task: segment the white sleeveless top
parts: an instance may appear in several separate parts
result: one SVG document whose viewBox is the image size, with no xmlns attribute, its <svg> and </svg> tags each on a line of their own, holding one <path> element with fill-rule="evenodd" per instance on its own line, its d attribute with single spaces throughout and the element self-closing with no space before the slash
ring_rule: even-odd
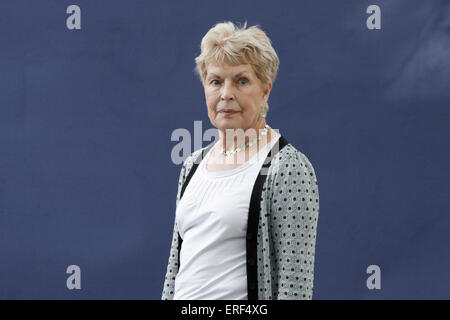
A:
<svg viewBox="0 0 450 320">
<path fill-rule="evenodd" d="M 258 174 L 270 150 L 279 138 L 280 134 L 276 133 L 272 140 L 256 154 L 243 164 L 231 170 L 219 171 L 208 171 L 205 165 L 209 158 L 210 151 L 200 163 L 177 206 L 176 217 L 180 235 L 183 240 L 180 255 L 180 266 L 175 281 L 175 287 L 174 300 L 225 300 L 247 300 L 246 237 L 249 206 L 252 190 Z"/>
</svg>

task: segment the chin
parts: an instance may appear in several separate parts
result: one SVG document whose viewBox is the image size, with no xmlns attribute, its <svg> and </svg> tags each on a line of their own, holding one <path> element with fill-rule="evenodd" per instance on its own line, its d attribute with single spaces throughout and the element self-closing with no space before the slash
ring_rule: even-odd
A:
<svg viewBox="0 0 450 320">
<path fill-rule="evenodd" d="M 220 120 L 216 127 L 219 129 L 225 130 L 226 129 L 235 129 L 242 128 L 242 126 L 240 122 L 236 121 L 226 121 Z"/>
</svg>

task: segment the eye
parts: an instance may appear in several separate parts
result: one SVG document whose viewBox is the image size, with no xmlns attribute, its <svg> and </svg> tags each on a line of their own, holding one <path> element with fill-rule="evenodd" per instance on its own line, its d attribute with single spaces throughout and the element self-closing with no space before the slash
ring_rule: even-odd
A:
<svg viewBox="0 0 450 320">
<path fill-rule="evenodd" d="M 239 81 L 240 84 L 246 84 L 248 82 L 246 78 L 240 78 Z"/>
<path fill-rule="evenodd" d="M 215 79 L 209 82 L 214 85 L 219 84 L 219 80 Z"/>
</svg>

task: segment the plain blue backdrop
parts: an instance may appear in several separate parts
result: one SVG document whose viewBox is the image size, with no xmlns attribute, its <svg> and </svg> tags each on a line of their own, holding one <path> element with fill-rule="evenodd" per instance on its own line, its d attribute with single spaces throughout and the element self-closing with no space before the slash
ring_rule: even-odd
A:
<svg viewBox="0 0 450 320">
<path fill-rule="evenodd" d="M 9 0 L 0 2 L 0 299 L 160 299 L 171 242 L 178 177 L 181 166 L 171 162 L 171 150 L 177 143 L 170 140 L 173 130 L 184 127 L 193 133 L 194 121 L 202 121 L 204 131 L 212 127 L 207 116 L 202 85 L 193 71 L 202 36 L 217 22 L 228 21 L 258 25 L 268 34 L 281 61 L 278 77 L 271 92 L 267 122 L 309 158 L 317 173 L 320 201 L 315 260 L 314 299 L 450 299 L 449 141 L 450 105 L 450 1 L 364 1 L 358 0 L 336 1 L 85 1 L 39 1 Z M 66 7 L 76 3 L 81 9 L 81 30 L 66 29 Z M 81 267 L 81 290 L 66 289 L 66 267 L 73 264 Z M 366 8 L 373 3 L 381 7 L 381 30 L 368 30 Z M 368 290 L 366 267 L 375 264 L 381 268 L 381 290 Z"/>
</svg>

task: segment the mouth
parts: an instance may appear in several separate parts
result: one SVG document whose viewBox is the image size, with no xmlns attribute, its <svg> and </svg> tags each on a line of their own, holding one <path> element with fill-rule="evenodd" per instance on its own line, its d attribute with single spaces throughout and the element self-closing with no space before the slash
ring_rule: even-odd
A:
<svg viewBox="0 0 450 320">
<path fill-rule="evenodd" d="M 238 111 L 236 111 L 229 109 L 225 109 L 218 112 L 226 116 L 228 116 L 232 115 L 236 113 L 238 113 Z"/>
</svg>

